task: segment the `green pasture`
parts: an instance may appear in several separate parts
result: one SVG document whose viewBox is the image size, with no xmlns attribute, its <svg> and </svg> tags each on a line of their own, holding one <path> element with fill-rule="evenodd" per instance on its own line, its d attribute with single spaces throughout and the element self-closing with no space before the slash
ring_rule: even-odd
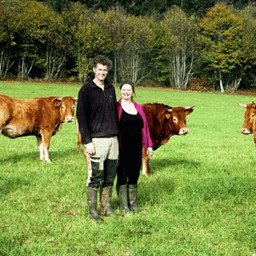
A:
<svg viewBox="0 0 256 256">
<path fill-rule="evenodd" d="M 187 119 L 188 135 L 183 137 L 176 136 L 171 138 L 169 142 L 155 151 L 150 163 L 152 174 L 148 177 L 140 176 L 138 188 L 140 212 L 123 214 L 118 210 L 117 197 L 115 189 L 113 195 L 113 204 L 118 216 L 105 217 L 103 222 L 98 223 L 88 218 L 88 209 L 86 201 L 86 189 L 87 169 L 82 153 L 76 154 L 76 132 L 75 123 L 65 124 L 60 132 L 52 138 L 50 152 L 52 163 L 41 162 L 35 137 L 25 137 L 12 140 L 1 135 L 0 140 L 0 256 L 33 255 L 102 255 L 125 256 L 143 255 L 147 256 L 170 255 L 232 255 L 243 256 L 256 254 L 256 153 L 252 135 L 245 136 L 239 132 L 243 122 L 245 109 L 237 106 L 238 101 L 247 105 L 256 97 L 237 95 L 224 95 L 217 93 L 204 93 L 181 91 L 166 89 L 137 88 L 135 100 L 140 103 L 155 102 L 163 103 L 173 106 L 188 106 L 195 105 L 195 110 Z M 26 98 L 51 95 L 62 96 L 77 96 L 80 85 L 0 82 L 0 93 L 15 97 Z M 120 94 L 117 87 L 118 99 Z"/>
</svg>

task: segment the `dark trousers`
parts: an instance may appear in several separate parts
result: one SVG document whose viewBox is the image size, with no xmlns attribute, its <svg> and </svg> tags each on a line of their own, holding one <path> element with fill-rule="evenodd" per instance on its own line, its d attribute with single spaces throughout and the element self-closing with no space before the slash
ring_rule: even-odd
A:
<svg viewBox="0 0 256 256">
<path fill-rule="evenodd" d="M 137 184 L 139 178 L 142 161 L 142 149 L 136 151 L 124 150 L 121 149 L 119 155 L 119 162 L 117 170 L 117 186 L 118 186 L 126 184 Z"/>
<path fill-rule="evenodd" d="M 118 160 L 119 145 L 116 135 L 115 137 L 103 138 L 93 138 L 92 141 L 96 150 L 96 154 L 92 156 L 88 155 L 89 163 L 88 175 L 87 186 L 88 186 L 94 189 L 98 189 L 100 187 L 109 187 L 113 186 L 114 180 L 115 179 Z"/>
<path fill-rule="evenodd" d="M 116 174 L 117 165 L 118 161 L 117 160 L 107 159 L 103 162 L 104 167 L 104 171 L 100 168 L 100 164 L 97 160 L 97 158 L 95 162 L 95 158 L 91 157 L 91 163 L 92 173 L 90 177 L 90 183 L 87 185 L 95 189 L 97 189 L 101 186 L 102 187 L 109 187 L 113 186 L 114 181 Z"/>
</svg>

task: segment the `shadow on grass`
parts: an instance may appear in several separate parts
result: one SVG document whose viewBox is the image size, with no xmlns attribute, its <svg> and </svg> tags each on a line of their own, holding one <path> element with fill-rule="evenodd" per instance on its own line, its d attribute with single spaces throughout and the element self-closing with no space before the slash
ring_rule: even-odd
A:
<svg viewBox="0 0 256 256">
<path fill-rule="evenodd" d="M 8 164 L 12 163 L 16 163 L 23 160 L 24 159 L 32 159 L 30 160 L 38 159 L 39 161 L 39 152 L 31 152 L 29 153 L 25 153 L 21 154 L 23 153 L 16 154 L 16 153 L 12 155 L 9 155 L 4 158 L 0 158 L 0 164 L 3 164 L 8 163 Z"/>
<path fill-rule="evenodd" d="M 35 151 L 36 152 L 22 153 L 16 153 L 12 155 L 9 155 L 3 158 L 0 158 L 0 164 L 3 164 L 8 163 L 8 164 L 12 163 L 16 163 L 25 159 L 29 159 L 34 160 L 32 161 L 38 160 L 38 162 L 41 162 L 39 152 Z M 72 155 L 77 155 L 75 151 L 76 150 L 71 149 L 70 150 L 62 151 L 51 151 L 49 152 L 50 158 L 51 160 L 64 159 Z"/>
<path fill-rule="evenodd" d="M 2 177 L 0 175 L 0 197 L 4 196 L 19 189 L 24 186 L 28 186 L 30 183 L 30 182 L 22 177 L 18 176 Z"/>
<path fill-rule="evenodd" d="M 181 166 L 186 169 L 196 168 L 200 168 L 201 164 L 202 163 L 194 160 L 189 160 L 184 158 L 178 159 L 176 158 L 174 159 L 170 157 L 169 159 L 152 159 L 150 162 L 150 172 L 151 174 L 155 172 L 156 171 L 167 168 L 171 168 L 173 169 L 180 168 Z"/>
</svg>

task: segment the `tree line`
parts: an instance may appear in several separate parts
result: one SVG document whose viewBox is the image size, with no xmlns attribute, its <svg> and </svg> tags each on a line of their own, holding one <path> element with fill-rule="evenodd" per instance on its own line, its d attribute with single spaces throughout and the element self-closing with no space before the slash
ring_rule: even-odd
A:
<svg viewBox="0 0 256 256">
<path fill-rule="evenodd" d="M 217 3 L 213 1 L 174 1 L 156 0 L 150 1 L 155 8 L 146 8 L 147 1 L 109 1 L 107 6 L 105 1 L 89 1 L 47 0 L 43 1 L 27 0 L 0 0 L 0 79 L 11 78 L 20 78 L 24 79 L 35 78 L 55 81 L 61 79 L 72 81 L 86 82 L 91 74 L 90 60 L 97 54 L 104 54 L 110 57 L 114 65 L 110 78 L 116 83 L 129 78 L 137 85 L 147 78 L 166 86 L 187 89 L 192 77 L 207 79 L 214 88 L 220 88 L 221 92 L 234 91 L 240 88 L 245 88 L 249 89 L 256 86 L 256 18 L 256 7 L 252 1 L 237 1 L 222 3 Z M 211 7 L 206 9 L 205 2 Z M 187 8 L 193 2 L 193 8 Z"/>
</svg>

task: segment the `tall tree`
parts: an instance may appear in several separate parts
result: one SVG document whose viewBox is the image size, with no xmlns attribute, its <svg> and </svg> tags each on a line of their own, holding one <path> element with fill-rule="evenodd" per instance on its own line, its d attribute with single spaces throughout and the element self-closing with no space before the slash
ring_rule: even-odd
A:
<svg viewBox="0 0 256 256">
<path fill-rule="evenodd" d="M 28 2 L 24 7 L 17 16 L 17 20 L 16 25 L 18 29 L 18 32 L 15 36 L 17 43 L 17 56 L 19 59 L 18 71 L 22 78 L 25 79 L 29 78 L 30 73 L 34 65 L 41 65 L 42 56 L 41 58 L 43 46 L 45 42 L 45 37 L 47 29 L 52 25 L 51 15 L 52 13 L 47 6 L 44 5 L 35 1 Z"/>
<path fill-rule="evenodd" d="M 69 29 L 68 29 L 72 36 L 71 52 L 75 60 L 75 68 L 72 70 L 77 73 L 78 78 L 80 82 L 85 82 L 88 78 L 91 69 L 90 66 L 90 61 L 92 57 L 97 54 L 106 54 L 110 52 L 112 48 L 112 43 L 108 37 L 108 33 L 103 30 L 102 24 L 102 11 L 95 14 L 89 9 L 86 6 L 79 3 L 73 3 L 70 9 L 62 13 L 65 22 Z"/>
<path fill-rule="evenodd" d="M 240 15 L 244 22 L 244 34 L 243 45 L 242 45 L 244 53 L 245 60 L 243 66 L 246 71 L 243 80 L 245 80 L 246 85 L 255 86 L 256 84 L 256 57 L 255 59 L 256 53 L 256 20 L 254 16 L 254 12 L 252 12 L 250 4 Z"/>
<path fill-rule="evenodd" d="M 28 6 L 32 0 L 17 1 L 19 0 L 1 0 L 0 3 L 2 12 L 1 13 L 1 25 L 3 33 L 1 34 L 0 45 L 1 52 L 0 53 L 0 78 L 4 78 L 7 74 L 10 68 L 15 64 L 16 64 L 22 51 L 18 48 L 21 42 L 20 37 L 20 29 L 22 20 L 18 18 Z"/>
<path fill-rule="evenodd" d="M 155 22 L 152 18 L 142 17 L 128 16 L 126 19 L 126 27 L 127 31 L 125 35 L 124 42 L 122 47 L 118 53 L 119 58 L 118 60 L 119 62 L 117 66 L 119 75 L 122 80 L 130 79 L 136 84 L 151 74 L 151 69 L 148 68 L 148 57 L 154 46 L 155 40 L 155 35 L 151 25 Z"/>
<path fill-rule="evenodd" d="M 165 18 L 162 22 L 163 35 L 162 40 L 164 46 L 162 49 L 166 56 L 168 64 L 168 69 L 170 81 L 171 86 L 186 89 L 189 81 L 190 77 L 194 74 L 196 65 L 196 60 L 198 60 L 198 52 L 197 31 L 195 26 L 193 23 L 179 7 L 175 6 L 165 14 Z"/>
<path fill-rule="evenodd" d="M 13 41 L 12 40 L 12 33 L 9 29 L 8 24 L 8 15 L 6 12 L 5 6 L 4 5 L 0 5 L 0 53 L 0 79 L 5 78 L 9 69 L 14 62 L 15 61 L 12 61 L 9 53 Z"/>
<path fill-rule="evenodd" d="M 115 8 L 112 8 L 112 9 L 105 13 L 101 12 L 97 12 L 96 16 L 98 21 L 99 21 L 101 26 L 103 29 L 104 33 L 106 33 L 109 40 L 110 40 L 112 47 L 112 51 L 114 58 L 114 83 L 116 84 L 118 81 L 117 65 L 118 63 L 118 55 L 119 51 L 123 48 L 126 38 L 127 29 L 126 22 L 126 15 L 122 12 Z"/>
<path fill-rule="evenodd" d="M 244 27 L 243 20 L 232 12 L 225 4 L 217 4 L 207 12 L 206 16 L 198 23 L 201 30 L 201 39 L 204 46 L 203 55 L 204 63 L 210 72 L 214 72 L 216 80 L 219 81 L 221 92 L 229 90 L 236 90 L 241 82 L 243 70 L 244 54 L 243 49 Z"/>
</svg>

